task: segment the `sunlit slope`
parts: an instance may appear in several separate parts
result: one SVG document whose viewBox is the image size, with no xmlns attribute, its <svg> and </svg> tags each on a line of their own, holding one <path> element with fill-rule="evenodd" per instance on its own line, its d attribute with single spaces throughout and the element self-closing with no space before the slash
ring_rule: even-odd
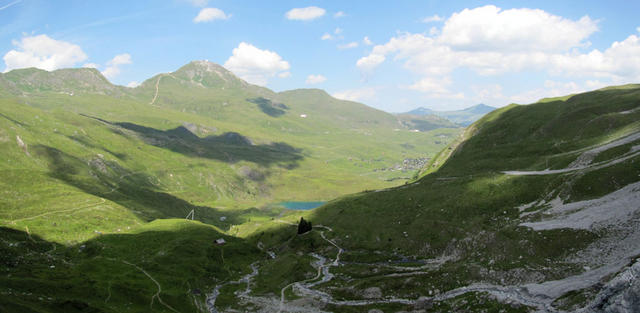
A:
<svg viewBox="0 0 640 313">
<path fill-rule="evenodd" d="M 636 85 L 619 88 L 612 88 L 576 95 L 563 100 L 548 101 L 527 105 L 514 105 L 492 112 L 468 128 L 461 140 L 443 151 L 430 166 L 432 172 L 414 183 L 405 186 L 351 196 L 333 202 L 318 210 L 315 218 L 320 223 L 336 226 L 354 239 L 342 242 L 345 246 L 360 247 L 396 248 L 426 255 L 436 255 L 451 248 L 452 240 L 460 240 L 481 232 L 527 231 L 517 227 L 519 220 L 518 206 L 540 200 L 539 207 L 557 197 L 569 201 L 600 197 L 639 180 L 637 147 L 640 143 L 636 137 L 640 129 L 640 88 Z M 533 255 L 551 253 L 547 243 L 532 242 Z M 508 240 L 499 243 L 518 250 L 523 248 Z M 525 175 L 529 171 L 547 171 L 537 175 Z M 504 171 L 524 171 L 515 175 L 505 174 Z M 363 221 L 354 228 L 351 221 Z M 603 149 L 590 150 L 614 142 Z M 562 244 L 563 238 L 556 242 Z"/>
<path fill-rule="evenodd" d="M 472 298 L 484 292 L 497 297 L 506 296 L 525 306 L 571 310 L 615 305 L 614 295 L 634 293 L 633 284 L 614 293 L 603 287 L 635 261 L 640 253 L 639 208 L 640 188 L 640 85 L 604 89 L 557 99 L 550 99 L 529 105 L 512 105 L 493 112 L 469 127 L 459 140 L 441 152 L 421 179 L 403 186 L 351 195 L 331 202 L 305 217 L 314 223 L 332 227 L 332 241 L 345 250 L 340 257 L 346 265 L 336 270 L 344 277 L 332 283 L 332 294 L 345 294 L 375 286 L 398 298 L 411 299 L 421 295 L 455 290 Z M 357 265 L 371 268 L 392 261 L 442 262 L 433 269 L 414 273 L 415 278 L 405 279 L 403 274 L 379 275 L 365 271 Z"/>
<path fill-rule="evenodd" d="M 409 158 L 428 157 L 453 138 L 456 130 L 436 130 L 429 133 L 415 133 L 398 127 L 393 116 L 357 103 L 338 100 L 319 90 L 300 90 L 278 95 L 264 88 L 247 84 L 215 64 L 194 62 L 173 73 L 181 83 L 172 87 L 171 77 L 163 77 L 159 85 L 157 103 L 149 104 L 154 96 L 145 92 L 152 79 L 136 89 L 112 86 L 97 71 L 90 69 L 64 70 L 50 72 L 34 69 L 19 70 L 0 75 L 3 88 L 12 89 L 0 97 L 0 165 L 3 188 L 1 218 L 3 224 L 22 230 L 26 227 L 49 240 L 82 241 L 96 234 L 123 231 L 144 222 L 159 218 L 184 217 L 193 209 L 195 218 L 225 228 L 268 213 L 234 210 L 267 205 L 287 200 L 327 200 L 343 194 L 395 185 L 412 176 L 414 170 L 398 171 L 387 170 Z M 188 76 L 197 70 L 204 76 Z"/>
</svg>

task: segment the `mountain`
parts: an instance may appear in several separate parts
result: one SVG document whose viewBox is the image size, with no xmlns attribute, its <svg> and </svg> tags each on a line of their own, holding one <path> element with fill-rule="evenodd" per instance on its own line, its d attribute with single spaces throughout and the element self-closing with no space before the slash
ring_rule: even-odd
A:
<svg viewBox="0 0 640 313">
<path fill-rule="evenodd" d="M 461 138 L 444 150 L 426 166 L 420 178 L 404 186 L 344 197 L 316 210 L 304 219 L 331 227 L 330 238 L 333 244 L 343 249 L 340 267 L 330 268 L 341 276 L 332 280 L 331 288 L 319 289 L 330 294 L 326 299 L 363 299 L 364 291 L 375 286 L 385 299 L 402 299 L 394 309 L 408 310 L 427 307 L 434 311 L 481 311 L 493 307 L 509 308 L 516 311 L 633 312 L 640 304 L 640 287 L 633 275 L 640 267 L 640 219 L 640 167 L 640 85 L 628 85 L 543 101 L 529 105 L 512 105 L 493 111 L 469 127 Z"/>
<path fill-rule="evenodd" d="M 113 86 L 95 69 L 68 69 L 49 72 L 35 69 L 14 70 L 0 75 L 1 86 L 12 91 L 1 107 L 4 153 L 14 164 L 3 162 L 5 168 L 26 168 L 37 177 L 58 175 L 51 164 L 64 160 L 64 167 L 74 167 L 73 175 L 64 177 L 63 184 L 82 185 L 85 192 L 100 196 L 124 183 L 140 188 L 131 173 L 149 176 L 144 180 L 154 183 L 143 188 L 167 191 L 178 198 L 193 197 L 201 204 L 210 207 L 245 208 L 266 206 L 283 201 L 325 200 L 362 189 L 387 187 L 411 177 L 414 173 L 378 170 L 391 168 L 409 158 L 429 158 L 456 136 L 457 130 L 415 134 L 401 124 L 395 116 L 358 103 L 336 99 L 320 89 L 302 89 L 276 93 L 266 88 L 249 84 L 217 64 L 205 61 L 194 61 L 173 72 L 156 75 L 136 88 Z M 158 214 L 156 207 L 150 217 L 178 217 L 189 213 L 181 209 L 179 214 Z M 21 155 L 21 147 L 14 142 L 18 136 L 31 153 Z M 214 218 L 201 215 L 203 222 Z"/>
<path fill-rule="evenodd" d="M 479 104 L 462 110 L 452 111 L 436 111 L 423 107 L 415 109 L 404 114 L 424 116 L 429 115 L 434 115 L 442 117 L 462 126 L 467 126 L 479 119 L 486 114 L 496 109 L 495 107 L 488 106 L 484 104 Z"/>
<path fill-rule="evenodd" d="M 405 127 L 415 130 L 422 131 L 428 131 L 441 128 L 458 128 L 462 126 L 454 123 L 447 119 L 434 114 L 417 115 L 405 114 L 397 114 L 398 119 L 400 120 Z"/>
<path fill-rule="evenodd" d="M 615 86 L 591 92 L 495 109 L 465 129 L 445 128 L 415 132 L 420 125 L 355 102 L 339 100 L 316 88 L 276 92 L 246 83 L 217 64 L 197 60 L 173 72 L 156 75 L 135 89 L 112 85 L 93 69 L 73 69 L 50 72 L 28 69 L 0 74 L 0 245 L 0 311 L 5 312 L 389 312 L 409 311 L 450 312 L 536 311 L 631 312 L 640 305 L 640 286 L 635 278 L 640 270 L 640 185 L 640 85 Z M 287 210 L 281 202 L 328 201 L 323 206 L 307 211 Z M 301 217 L 313 225 L 312 231 L 296 234 Z M 441 118 L 424 119 L 444 125 Z"/>
<path fill-rule="evenodd" d="M 324 201 L 359 191 L 397 186 L 413 176 L 418 167 L 458 136 L 460 130 L 446 129 L 416 133 L 403 126 L 395 116 L 355 102 L 336 99 L 319 89 L 300 89 L 278 93 L 243 81 L 219 65 L 204 61 L 194 61 L 170 73 L 157 74 L 134 89 L 113 85 L 95 69 L 66 69 L 49 72 L 36 69 L 22 69 L 0 74 L 0 239 L 0 312 L 136 311 L 197 310 L 205 306 L 206 296 L 219 282 L 239 279 L 251 263 L 265 256 L 255 244 L 245 239 L 260 225 L 297 213 L 282 207 L 284 201 Z M 219 238 L 226 240 L 223 246 L 212 243 Z"/>
<path fill-rule="evenodd" d="M 124 87 L 112 85 L 97 69 L 91 68 L 67 69 L 61 69 L 49 72 L 44 70 L 33 68 L 26 68 L 28 69 L 15 70 L 5 73 L 0 76 L 0 87 L 12 94 L 17 95 L 35 95 L 39 93 L 52 92 L 67 94 L 71 94 L 80 92 L 100 94 L 114 96 L 121 96 L 124 92 Z"/>
</svg>

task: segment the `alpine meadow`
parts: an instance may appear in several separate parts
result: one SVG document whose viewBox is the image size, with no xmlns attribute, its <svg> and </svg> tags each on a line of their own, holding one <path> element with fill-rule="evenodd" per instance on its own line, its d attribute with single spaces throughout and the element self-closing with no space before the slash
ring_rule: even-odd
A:
<svg viewBox="0 0 640 313">
<path fill-rule="evenodd" d="M 116 2 L 76 1 L 0 0 L 0 53 L 5 67 L 0 76 L 0 313 L 86 312 L 207 312 L 415 312 L 640 312 L 640 43 L 639 4 L 624 1 L 594 2 L 479 3 L 470 1 L 442 2 L 236 1 L 191 0 Z"/>
</svg>

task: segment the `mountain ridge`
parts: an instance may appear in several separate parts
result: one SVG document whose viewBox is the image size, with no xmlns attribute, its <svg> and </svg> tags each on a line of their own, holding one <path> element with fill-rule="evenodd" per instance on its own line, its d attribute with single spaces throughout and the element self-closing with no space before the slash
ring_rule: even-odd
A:
<svg viewBox="0 0 640 313">
<path fill-rule="evenodd" d="M 462 126 L 467 126 L 474 122 L 480 118 L 484 115 L 496 109 L 496 108 L 481 103 L 476 105 L 459 110 L 447 111 L 438 111 L 423 107 L 418 108 L 401 114 L 422 116 L 429 115 L 434 115 L 445 118 L 453 122 Z"/>
</svg>

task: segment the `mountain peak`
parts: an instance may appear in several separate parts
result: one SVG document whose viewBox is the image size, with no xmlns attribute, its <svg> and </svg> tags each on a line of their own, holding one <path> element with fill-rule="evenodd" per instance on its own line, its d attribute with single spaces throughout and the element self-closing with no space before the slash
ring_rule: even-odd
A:
<svg viewBox="0 0 640 313">
<path fill-rule="evenodd" d="M 489 106 L 481 103 L 474 106 L 469 107 L 463 110 L 464 111 L 479 114 L 485 114 L 490 112 L 496 109 L 495 107 Z"/>
<path fill-rule="evenodd" d="M 222 71 L 229 72 L 229 71 L 219 64 L 212 62 L 208 60 L 195 60 L 191 62 L 186 65 L 191 65 L 202 69 L 203 70 L 210 72 Z"/>
<path fill-rule="evenodd" d="M 405 114 L 414 115 L 427 115 L 434 114 L 434 110 L 424 107 L 420 107 L 415 109 L 405 113 Z"/>
<path fill-rule="evenodd" d="M 196 84 L 209 87 L 219 85 L 236 85 L 247 86 L 248 83 L 239 78 L 230 71 L 218 64 L 207 60 L 198 60 L 188 63 L 171 74 L 184 80 L 190 81 Z"/>
<path fill-rule="evenodd" d="M 447 119 L 453 122 L 463 126 L 467 126 L 474 122 L 480 118 L 484 115 L 496 109 L 497 108 L 482 104 L 478 104 L 461 110 L 449 111 L 438 111 L 432 110 L 428 108 L 423 107 L 415 109 L 406 113 L 406 114 L 423 116 L 428 115 L 436 115 Z"/>
<path fill-rule="evenodd" d="M 25 68 L 23 69 L 16 69 L 3 74 L 2 75 L 10 90 L 15 93 L 31 92 L 36 91 L 48 91 L 72 93 L 75 92 L 84 92 L 106 94 L 120 93 L 118 87 L 112 84 L 95 68 L 73 68 L 61 69 L 50 71 L 34 68 Z"/>
</svg>

